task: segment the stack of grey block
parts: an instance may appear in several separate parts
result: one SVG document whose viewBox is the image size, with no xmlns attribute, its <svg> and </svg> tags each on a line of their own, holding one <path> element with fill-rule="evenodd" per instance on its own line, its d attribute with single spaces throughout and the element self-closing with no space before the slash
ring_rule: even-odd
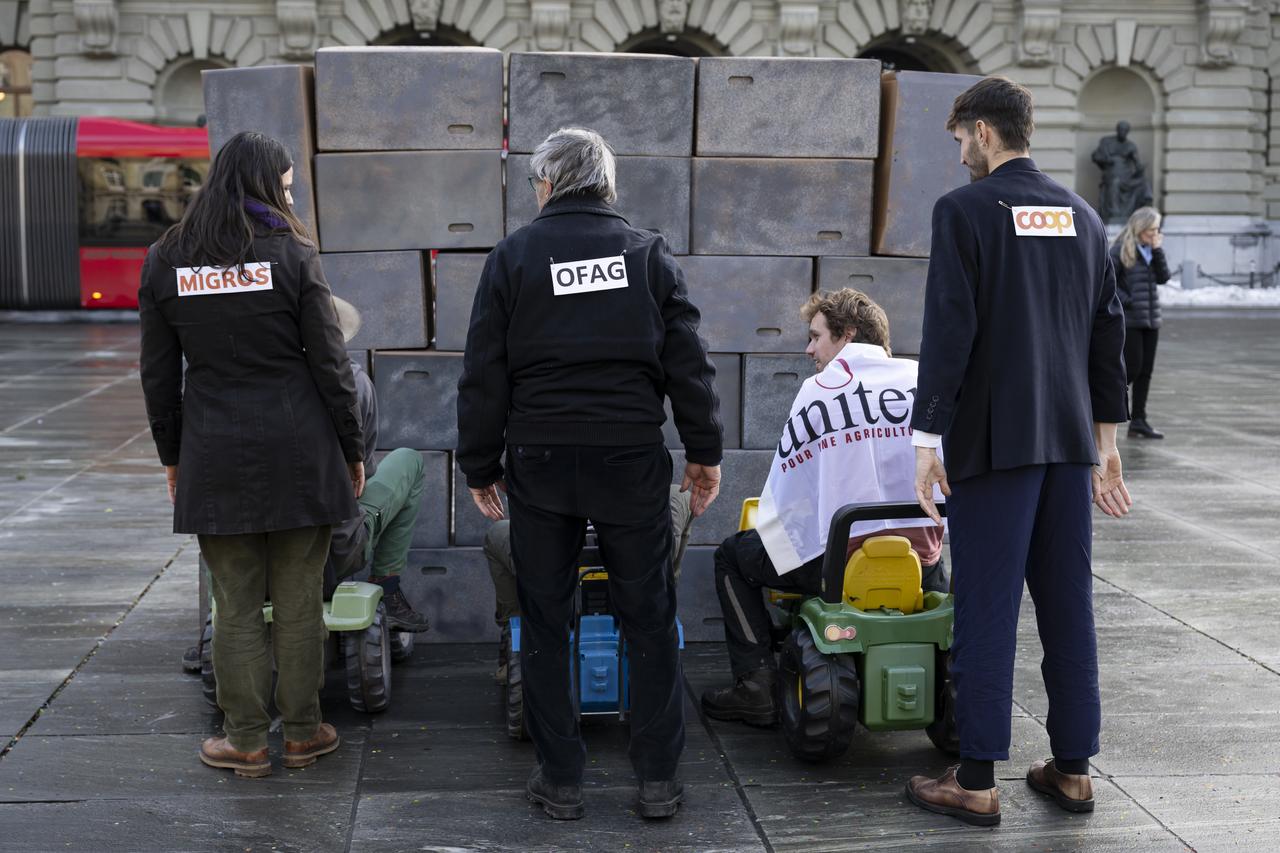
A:
<svg viewBox="0 0 1280 853">
<path fill-rule="evenodd" d="M 261 130 L 286 142 L 295 157 L 295 201 L 303 220 L 317 228 L 324 268 L 334 292 L 360 309 L 364 325 L 348 346 L 370 371 L 380 398 L 379 448 L 409 447 L 423 452 L 428 482 L 403 587 L 433 623 L 428 642 L 496 639 L 491 582 L 482 546 L 489 524 L 475 509 L 456 463 L 456 389 L 474 295 L 488 249 L 538 214 L 528 180 L 530 155 L 538 143 L 560 126 L 583 126 L 600 131 L 617 152 L 618 208 L 634 226 L 661 232 L 683 269 L 716 370 L 726 444 L 721 498 L 694 526 L 678 592 L 687 640 L 720 640 L 723 636 L 713 580 L 713 547 L 737 529 L 742 500 L 760 493 L 787 408 L 813 364 L 803 355 L 808 333 L 798 310 L 814 290 L 854 286 L 869 293 L 889 311 L 896 354 L 917 352 L 932 200 L 968 179 L 943 124 L 952 99 L 974 79 L 952 75 L 883 75 L 877 60 L 704 58 L 608 54 L 524 53 L 504 54 L 484 48 L 363 47 L 321 49 L 312 69 L 286 66 L 204 72 L 212 150 L 240 130 Z M 664 430 L 679 480 L 685 460 L 670 420 Z"/>
</svg>

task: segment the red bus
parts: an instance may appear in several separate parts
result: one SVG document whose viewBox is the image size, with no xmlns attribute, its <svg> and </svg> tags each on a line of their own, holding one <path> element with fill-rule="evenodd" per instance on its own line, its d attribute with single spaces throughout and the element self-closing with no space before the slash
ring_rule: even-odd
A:
<svg viewBox="0 0 1280 853">
<path fill-rule="evenodd" d="M 179 219 L 194 193 L 202 187 L 209 165 L 207 130 L 200 128 L 171 128 L 115 119 L 86 117 L 77 119 L 39 118 L 0 120 L 0 231 L 0 308 L 135 308 L 140 272 L 146 249 L 164 230 Z"/>
</svg>

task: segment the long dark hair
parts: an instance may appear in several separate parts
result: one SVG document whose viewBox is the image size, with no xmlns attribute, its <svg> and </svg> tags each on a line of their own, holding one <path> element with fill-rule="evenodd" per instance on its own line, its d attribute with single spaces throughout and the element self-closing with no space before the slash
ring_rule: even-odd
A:
<svg viewBox="0 0 1280 853">
<path fill-rule="evenodd" d="M 314 241 L 285 198 L 282 177 L 293 165 L 286 148 L 277 140 L 257 132 L 240 132 L 226 142 L 214 159 L 204 185 L 190 203 L 181 220 L 166 231 L 158 243 L 158 252 L 166 262 L 175 265 L 192 264 L 219 268 L 243 267 L 252 249 L 256 219 L 245 207 L 246 198 L 256 200 L 266 207 L 270 214 L 284 222 L 284 228 L 296 239 L 308 246 L 314 245 Z"/>
</svg>

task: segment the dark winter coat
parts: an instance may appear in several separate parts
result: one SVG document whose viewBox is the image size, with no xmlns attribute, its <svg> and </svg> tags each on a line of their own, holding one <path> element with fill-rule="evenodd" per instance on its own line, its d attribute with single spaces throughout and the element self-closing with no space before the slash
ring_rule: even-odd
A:
<svg viewBox="0 0 1280 853">
<path fill-rule="evenodd" d="M 240 534 L 333 524 L 358 515 L 346 462 L 362 461 L 365 451 L 352 371 L 318 253 L 283 231 L 259 228 L 241 280 L 234 269 L 224 273 L 165 261 L 152 246 L 143 268 L 139 298 L 141 329 L 141 377 L 152 434 L 163 465 L 180 465 L 174 519 L 175 533 Z"/>
<path fill-rule="evenodd" d="M 506 443 L 612 446 L 662 443 L 663 397 L 671 398 L 675 422 L 689 461 L 712 466 L 721 462 L 723 433 L 714 386 L 714 368 L 697 333 L 701 314 L 691 302 L 682 273 L 661 235 L 632 227 L 605 202 L 590 197 L 552 201 L 534 221 L 501 241 L 487 259 L 473 304 L 458 400 L 458 461 L 471 487 L 485 487 L 504 476 L 500 461 Z"/>
<path fill-rule="evenodd" d="M 1133 267 L 1125 268 L 1120 259 L 1121 247 L 1118 243 L 1111 246 L 1110 253 L 1116 272 L 1116 287 L 1124 311 L 1126 328 L 1159 329 L 1162 323 L 1157 284 L 1165 284 L 1171 277 L 1163 249 L 1153 249 L 1149 266 L 1139 251 Z"/>
</svg>

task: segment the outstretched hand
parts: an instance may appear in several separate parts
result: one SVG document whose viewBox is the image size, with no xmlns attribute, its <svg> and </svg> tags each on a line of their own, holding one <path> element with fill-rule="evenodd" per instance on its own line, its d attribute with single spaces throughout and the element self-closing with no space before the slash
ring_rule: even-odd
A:
<svg viewBox="0 0 1280 853">
<path fill-rule="evenodd" d="M 165 465 L 168 493 L 172 505 L 176 505 L 176 491 L 178 482 L 179 470 L 179 465 Z"/>
<path fill-rule="evenodd" d="M 918 504 L 939 527 L 943 525 L 933 494 L 933 487 L 938 484 L 943 495 L 950 498 L 951 493 L 945 468 L 935 448 L 916 447 L 916 466 L 915 489 Z"/>
<path fill-rule="evenodd" d="M 681 492 L 692 491 L 690 502 L 693 517 L 699 517 L 709 508 L 719 493 L 721 475 L 720 466 L 706 466 L 690 462 L 686 464 Z"/>
<path fill-rule="evenodd" d="M 499 492 L 506 492 L 504 480 L 499 480 L 489 485 L 481 488 L 469 488 L 474 503 L 481 513 L 487 518 L 493 521 L 501 521 L 505 516 L 505 511 Z"/>
</svg>

